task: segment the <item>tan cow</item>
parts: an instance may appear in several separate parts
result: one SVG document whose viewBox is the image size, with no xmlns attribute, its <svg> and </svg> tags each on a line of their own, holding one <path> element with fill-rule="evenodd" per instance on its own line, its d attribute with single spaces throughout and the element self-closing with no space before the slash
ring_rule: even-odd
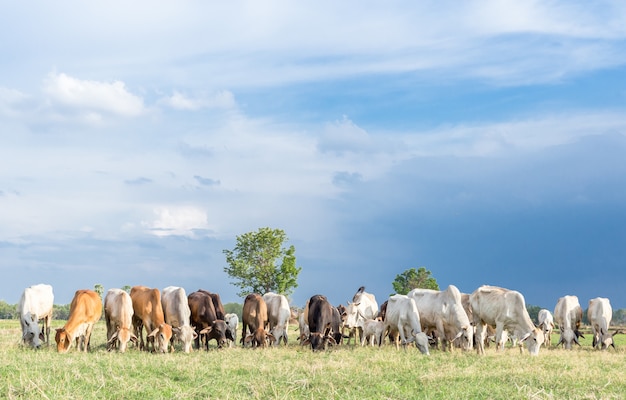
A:
<svg viewBox="0 0 626 400">
<path fill-rule="evenodd" d="M 121 352 L 125 352 L 129 341 L 137 344 L 138 339 L 132 331 L 132 318 L 134 313 L 131 299 L 128 293 L 121 289 L 112 288 L 107 291 L 104 302 L 105 319 L 107 328 L 107 351 L 116 348 Z"/>
<path fill-rule="evenodd" d="M 261 295 L 254 293 L 249 295 L 245 298 L 242 313 L 242 336 L 240 340 L 243 345 L 249 344 L 253 347 L 266 347 L 268 337 L 271 341 L 275 341 L 274 336 L 267 332 L 268 319 L 267 306 Z"/>
<path fill-rule="evenodd" d="M 95 292 L 91 290 L 77 290 L 75 294 L 70 306 L 69 318 L 65 326 L 56 330 L 55 340 L 57 344 L 57 349 L 59 353 L 66 353 L 71 346 L 75 339 L 77 350 L 87 352 L 89 345 L 91 333 L 94 325 L 100 318 L 102 314 L 102 304 L 100 296 Z"/>
<path fill-rule="evenodd" d="M 139 338 L 140 346 L 140 350 L 150 351 L 150 344 L 152 344 L 152 351 L 155 352 L 167 353 L 172 335 L 172 330 L 171 325 L 165 323 L 160 293 L 158 289 L 141 286 L 135 286 L 131 288 L 130 296 L 132 300 L 134 313 L 133 318 L 133 324 L 135 331 L 135 335 Z M 147 332 L 146 343 L 144 346 L 143 333 L 144 326 Z"/>
</svg>

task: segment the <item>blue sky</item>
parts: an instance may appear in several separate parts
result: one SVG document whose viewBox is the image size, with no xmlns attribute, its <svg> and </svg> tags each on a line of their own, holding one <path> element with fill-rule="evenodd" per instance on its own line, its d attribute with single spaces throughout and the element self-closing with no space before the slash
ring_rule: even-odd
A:
<svg viewBox="0 0 626 400">
<path fill-rule="evenodd" d="M 312 294 L 326 294 L 334 304 L 345 303 L 362 284 L 382 302 L 391 293 L 394 277 L 408 268 L 427 267 L 442 287 L 453 283 L 464 293 L 488 283 L 521 291 L 528 303 L 552 309 L 560 296 L 574 294 L 584 307 L 592 296 L 609 297 L 615 309 L 626 307 L 626 5 L 620 1 L 480 1 L 402 2 L 323 1 L 307 4 L 282 1 L 182 2 L 159 4 L 145 1 L 67 2 L 3 5 L 0 18 L 0 48 L 0 272 L 0 299 L 16 303 L 24 287 L 41 282 L 53 284 L 57 303 L 69 303 L 75 290 L 99 283 L 108 288 L 139 284 L 161 288 L 171 285 L 219 292 L 225 302 L 242 302 L 224 271 L 223 249 L 233 249 L 236 236 L 266 226 L 285 230 L 302 269 L 292 302 L 301 306 Z"/>
</svg>

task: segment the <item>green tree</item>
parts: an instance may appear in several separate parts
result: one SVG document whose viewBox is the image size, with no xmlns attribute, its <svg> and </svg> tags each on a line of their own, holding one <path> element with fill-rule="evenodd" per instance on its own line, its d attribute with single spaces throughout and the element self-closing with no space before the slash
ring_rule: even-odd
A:
<svg viewBox="0 0 626 400">
<path fill-rule="evenodd" d="M 264 227 L 255 232 L 246 233 L 237 237 L 237 244 L 233 250 L 223 250 L 228 266 L 223 269 L 230 277 L 234 279 L 233 284 L 242 290 L 237 294 L 242 297 L 252 293 L 264 294 L 271 291 L 288 296 L 292 293 L 293 289 L 297 287 L 297 277 L 302 268 L 296 266 L 295 247 L 291 246 L 284 248 L 283 244 L 288 238 L 283 230 Z"/>
<path fill-rule="evenodd" d="M 538 323 L 538 314 L 542 307 L 534 305 L 528 305 L 527 303 L 526 308 L 531 319 L 536 326 Z"/>
<path fill-rule="evenodd" d="M 104 288 L 102 284 L 95 284 L 94 287 L 94 291 L 99 295 L 101 299 L 103 298 Z"/>
<path fill-rule="evenodd" d="M 124 285 L 121 289 L 130 294 L 131 288 L 132 287 L 128 285 Z"/>
<path fill-rule="evenodd" d="M 395 280 L 392 283 L 395 292 L 399 294 L 406 294 L 413 289 L 418 288 L 430 289 L 435 290 L 439 290 L 439 286 L 436 280 L 432 275 L 431 271 L 426 269 L 425 267 L 419 267 L 419 269 L 411 268 L 396 276 Z"/>
</svg>

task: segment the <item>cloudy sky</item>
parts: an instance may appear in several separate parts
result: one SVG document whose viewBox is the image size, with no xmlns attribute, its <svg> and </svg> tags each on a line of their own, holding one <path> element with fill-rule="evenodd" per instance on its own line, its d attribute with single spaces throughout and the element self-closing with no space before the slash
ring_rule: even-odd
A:
<svg viewBox="0 0 626 400">
<path fill-rule="evenodd" d="M 610 297 L 614 308 L 626 308 L 626 16 L 624 1 L 318 1 L 309 3 L 286 1 L 137 1 L 77 2 L 59 0 L 35 5 L 10 1 L 0 12 L 0 198 L 0 298 L 15 304 L 26 286 L 42 282 L 53 284 L 57 303 L 69 303 L 76 289 L 142 284 L 153 287 L 182 286 L 189 292 L 201 288 L 220 293 L 224 302 L 242 302 L 225 272 L 224 249 L 233 249 L 236 236 L 265 226 L 285 230 L 302 270 L 292 301 L 300 306 L 314 293 L 326 294 L 334 304 L 345 303 L 362 284 L 382 302 L 391 293 L 394 277 L 409 268 L 427 267 L 442 287 L 452 284 L 467 293 L 486 283 L 519 290 L 530 304 L 553 309 L 559 296 L 577 294 L 584 309 L 592 296 Z"/>
</svg>

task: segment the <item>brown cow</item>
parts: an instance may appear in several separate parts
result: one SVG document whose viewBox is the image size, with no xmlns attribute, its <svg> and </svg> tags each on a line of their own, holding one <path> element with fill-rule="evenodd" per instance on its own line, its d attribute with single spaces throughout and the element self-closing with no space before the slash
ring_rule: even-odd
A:
<svg viewBox="0 0 626 400">
<path fill-rule="evenodd" d="M 266 329 L 268 322 L 267 306 L 261 295 L 254 293 L 248 295 L 244 302 L 242 313 L 242 336 L 240 340 L 243 345 L 249 344 L 253 347 L 266 347 L 268 339 L 275 342 L 274 336 L 268 333 Z"/>
<path fill-rule="evenodd" d="M 165 323 L 160 292 L 157 288 L 148 288 L 144 286 L 134 286 L 131 290 L 130 295 L 132 302 L 134 312 L 133 319 L 133 324 L 135 331 L 135 335 L 139 338 L 140 346 L 140 350 L 150 350 L 150 344 L 152 344 L 152 351 L 155 352 L 167 353 L 172 335 L 172 330 L 171 325 Z M 147 335 L 146 340 L 146 344 L 144 347 L 143 330 L 145 325 Z"/>
<path fill-rule="evenodd" d="M 102 304 L 100 296 L 95 292 L 91 290 L 77 290 L 70 306 L 70 312 L 68 321 L 63 328 L 56 329 L 55 339 L 57 344 L 57 349 L 59 353 L 64 353 L 68 351 L 74 339 L 76 340 L 76 346 L 80 352 L 81 350 L 87 353 L 89 345 L 90 337 L 94 325 L 100 318 L 102 314 Z"/>
<path fill-rule="evenodd" d="M 105 297 L 104 304 L 105 319 L 107 328 L 107 351 L 117 347 L 121 353 L 125 352 L 128 342 L 131 341 L 136 344 L 138 339 L 132 331 L 132 320 L 133 312 L 132 301 L 128 293 L 121 289 L 114 289 L 109 289 Z"/>
<path fill-rule="evenodd" d="M 338 317 L 338 311 L 330 304 L 325 296 L 321 295 L 314 295 L 309 299 L 308 308 L 306 311 L 308 324 L 310 332 L 310 336 L 301 343 L 304 344 L 310 344 L 313 351 L 325 350 L 328 344 L 336 345 L 337 343 L 333 336 L 333 325 L 336 325 L 334 329 L 339 329 L 338 322 L 334 317 Z"/>
<path fill-rule="evenodd" d="M 227 345 L 226 339 L 234 340 L 228 329 L 224 320 L 217 318 L 213 297 L 210 292 L 203 290 L 199 290 L 188 295 L 188 302 L 191 313 L 191 324 L 195 329 L 198 335 L 195 339 L 196 347 L 200 349 L 200 339 L 204 340 L 206 350 L 208 350 L 210 340 L 215 339 L 219 349 Z"/>
</svg>

